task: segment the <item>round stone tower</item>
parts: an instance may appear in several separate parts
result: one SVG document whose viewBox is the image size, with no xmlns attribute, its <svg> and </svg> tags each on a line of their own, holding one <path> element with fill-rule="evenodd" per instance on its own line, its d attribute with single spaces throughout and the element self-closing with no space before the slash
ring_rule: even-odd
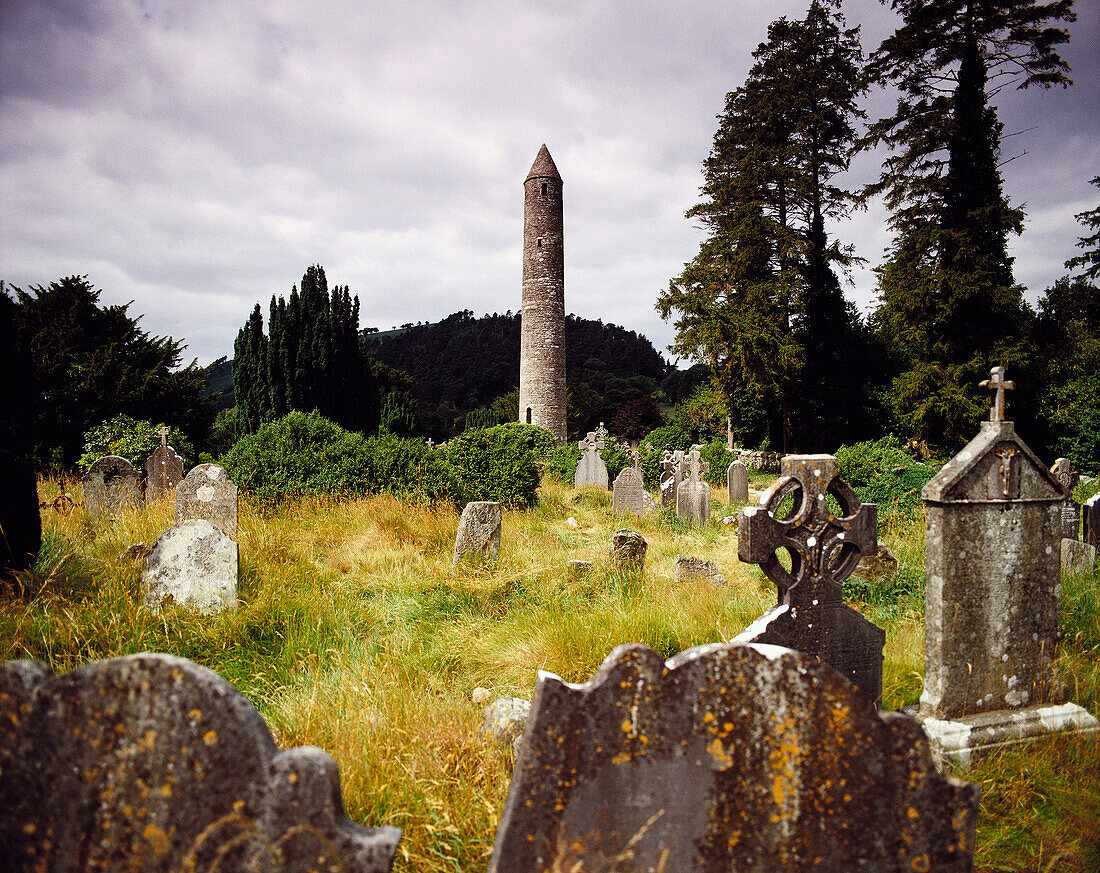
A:
<svg viewBox="0 0 1100 873">
<path fill-rule="evenodd" d="M 559 444 L 566 442 L 566 380 L 562 180 L 547 147 L 543 144 L 524 183 L 524 216 L 519 411 L 519 421 L 541 426 L 551 431 Z"/>
</svg>

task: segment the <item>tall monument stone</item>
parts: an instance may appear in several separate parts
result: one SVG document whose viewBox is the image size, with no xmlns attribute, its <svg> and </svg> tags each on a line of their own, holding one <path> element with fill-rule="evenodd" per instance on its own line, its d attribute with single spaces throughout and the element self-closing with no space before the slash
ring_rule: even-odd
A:
<svg viewBox="0 0 1100 873">
<path fill-rule="evenodd" d="M 1065 490 L 1059 481 L 1015 432 L 1013 422 L 1004 419 L 1004 391 L 1014 387 L 998 366 L 982 385 L 996 391 L 990 420 L 982 422 L 980 433 L 938 472 L 921 491 L 926 508 L 925 676 L 919 711 L 936 755 L 967 765 L 974 750 L 1018 742 L 1061 729 L 1096 730 L 1097 721 L 1080 707 L 1064 703 L 1057 668 L 1060 615 L 1060 547 Z"/>
<path fill-rule="evenodd" d="M 562 180 L 547 148 L 543 144 L 524 184 L 524 217 L 519 407 L 519 421 L 547 428 L 559 444 L 566 442 L 566 378 Z"/>
</svg>

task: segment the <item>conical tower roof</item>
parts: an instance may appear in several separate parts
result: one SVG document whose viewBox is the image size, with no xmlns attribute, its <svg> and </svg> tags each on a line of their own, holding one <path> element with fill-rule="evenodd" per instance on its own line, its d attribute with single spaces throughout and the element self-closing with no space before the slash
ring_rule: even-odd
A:
<svg viewBox="0 0 1100 873">
<path fill-rule="evenodd" d="M 532 178 L 541 177 L 547 177 L 561 181 L 561 177 L 551 156 L 545 144 L 543 144 L 540 149 L 527 177 L 528 180 Z"/>
</svg>

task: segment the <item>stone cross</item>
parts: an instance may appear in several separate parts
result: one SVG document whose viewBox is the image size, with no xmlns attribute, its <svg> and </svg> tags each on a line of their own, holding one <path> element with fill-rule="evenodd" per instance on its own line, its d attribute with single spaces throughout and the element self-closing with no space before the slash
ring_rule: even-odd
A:
<svg viewBox="0 0 1100 873">
<path fill-rule="evenodd" d="M 603 422 L 601 421 L 595 433 L 596 433 L 597 439 L 601 441 L 600 447 L 602 451 L 603 445 L 601 444 L 605 441 L 609 434 Z"/>
<path fill-rule="evenodd" d="M 429 450 L 433 450 L 434 448 L 434 443 L 433 439 L 429 438 L 428 437 L 427 444 Z"/>
<path fill-rule="evenodd" d="M 760 642 L 786 646 L 818 657 L 857 684 L 872 702 L 880 703 L 882 687 L 882 659 L 886 633 L 843 602 L 843 583 L 857 567 L 861 556 L 877 554 L 877 505 L 863 503 L 839 476 L 837 459 L 829 455 L 790 455 L 783 458 L 780 478 L 761 496 L 759 505 L 742 509 L 738 532 L 738 557 L 742 562 L 759 564 L 764 574 L 778 586 L 778 604 L 737 637 L 736 642 Z M 828 505 L 830 496 L 838 503 L 839 514 Z M 790 569 L 781 561 L 780 552 L 786 553 Z M 792 501 L 789 510 L 783 511 L 788 498 Z"/>
<path fill-rule="evenodd" d="M 670 446 L 666 445 L 664 449 L 661 464 L 662 471 L 659 482 L 659 497 L 661 506 L 674 508 L 676 504 L 676 496 L 682 477 L 682 466 L 684 454 L 682 450 L 672 451 Z"/>
<path fill-rule="evenodd" d="M 708 523 L 711 515 L 711 500 L 710 487 L 703 477 L 710 470 L 710 463 L 700 461 L 699 445 L 694 445 L 684 457 L 688 464 L 688 478 L 679 483 L 676 494 L 676 512 L 678 518 L 704 524 Z"/>
<path fill-rule="evenodd" d="M 613 650 L 589 682 L 570 685 L 551 673 L 540 673 L 489 865 L 489 873 L 531 873 L 535 871 L 662 871 L 666 873 L 701 873 L 705 871 L 872 870 L 881 873 L 962 873 L 971 869 L 978 801 L 977 786 L 938 774 L 917 720 L 899 713 L 877 713 L 851 684 L 809 656 L 774 646 L 715 644 L 691 648 L 668 660 L 649 647 L 628 643 Z"/>
<path fill-rule="evenodd" d="M 588 432 L 587 436 L 577 443 L 582 452 L 576 468 L 574 487 L 578 489 L 590 486 L 598 487 L 606 490 L 608 486 L 608 474 L 606 466 L 600 454 L 605 445 L 604 436 L 598 432 Z"/>
<path fill-rule="evenodd" d="M 711 470 L 709 462 L 701 461 L 700 450 L 700 446 L 694 444 L 686 456 L 688 462 L 690 479 L 694 481 L 701 481 L 702 477 Z"/>
<path fill-rule="evenodd" d="M 990 414 L 990 421 L 998 422 L 1005 420 L 1005 400 L 1004 393 L 1006 389 L 1011 390 L 1015 389 L 1015 382 L 1004 379 L 1005 367 L 997 366 L 991 369 L 991 378 L 980 382 L 980 387 L 995 391 L 994 402 Z"/>
<path fill-rule="evenodd" d="M 162 424 L 158 431 L 161 438 L 161 447 L 167 447 L 167 439 L 169 432 L 168 426 Z"/>
<path fill-rule="evenodd" d="M 1079 479 L 1079 473 L 1073 469 L 1071 460 L 1064 458 L 1058 458 L 1050 469 L 1052 474 L 1056 477 L 1066 494 L 1066 501 L 1062 508 L 1063 537 L 1075 540 L 1079 539 L 1081 507 L 1073 498 L 1073 490 Z"/>
<path fill-rule="evenodd" d="M 0 666 L 0 795 L 5 799 L 0 830 L 4 870 L 79 870 L 85 873 L 272 870 L 287 873 L 338 870 L 347 873 L 381 873 L 391 870 L 401 832 L 393 827 L 365 828 L 348 820 L 340 792 L 340 774 L 334 759 L 314 746 L 279 751 L 264 720 L 244 696 L 214 672 L 180 657 L 146 653 L 94 662 L 57 676 L 40 661 L 9 661 Z"/>
</svg>

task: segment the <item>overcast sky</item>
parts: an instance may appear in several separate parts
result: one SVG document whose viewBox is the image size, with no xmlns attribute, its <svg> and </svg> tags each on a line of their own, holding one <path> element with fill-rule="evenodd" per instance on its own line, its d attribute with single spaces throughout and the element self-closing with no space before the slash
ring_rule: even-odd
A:
<svg viewBox="0 0 1100 873">
<path fill-rule="evenodd" d="M 417 0 L 346 2 L 0 0 L 0 279 L 23 288 L 85 273 L 108 304 L 132 301 L 146 331 L 183 339 L 202 364 L 232 353 L 233 340 L 255 303 L 289 291 L 310 264 L 323 264 L 330 283 L 349 284 L 362 303 L 361 325 L 385 329 L 469 309 L 478 314 L 520 309 L 522 180 L 545 141 L 565 182 L 566 310 L 641 331 L 663 351 L 674 331 L 654 313 L 655 296 L 696 252 L 701 234 L 683 216 L 698 199 L 701 163 L 708 153 L 726 93 L 742 83 L 770 19 L 803 16 L 808 0 L 664 2 L 585 0 Z M 1007 194 L 1028 213 L 1026 234 L 1013 242 L 1017 277 L 1032 299 L 1062 274 L 1082 230 L 1072 216 L 1099 202 L 1088 180 L 1100 172 L 1100 2 L 1081 0 L 1065 56 L 1073 68 L 1073 88 L 1002 95 L 1007 155 L 1023 154 L 1003 167 Z M 889 239 L 879 206 L 833 229 L 874 267 Z M 895 27 L 894 14 L 874 0 L 847 0 L 848 22 L 862 24 L 864 49 L 871 50 Z M 849 295 L 865 310 L 873 298 L 873 275 L 858 271 Z M 876 161 L 864 158 L 852 174 L 861 183 L 877 174 Z"/>
</svg>

